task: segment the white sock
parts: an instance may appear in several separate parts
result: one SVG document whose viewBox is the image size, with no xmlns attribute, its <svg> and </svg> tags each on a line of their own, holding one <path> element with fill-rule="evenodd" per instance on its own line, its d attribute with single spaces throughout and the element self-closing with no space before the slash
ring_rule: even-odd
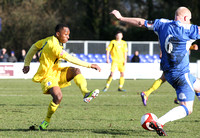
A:
<svg viewBox="0 0 200 138">
<path fill-rule="evenodd" d="M 183 105 L 176 107 L 172 109 L 164 115 L 157 120 L 157 122 L 163 125 L 168 122 L 180 119 L 186 117 L 188 114 L 188 109 Z"/>
</svg>

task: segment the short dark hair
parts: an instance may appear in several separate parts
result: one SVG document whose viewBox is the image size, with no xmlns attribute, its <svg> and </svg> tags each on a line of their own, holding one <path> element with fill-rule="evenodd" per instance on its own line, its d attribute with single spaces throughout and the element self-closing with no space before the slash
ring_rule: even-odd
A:
<svg viewBox="0 0 200 138">
<path fill-rule="evenodd" d="M 59 24 L 57 25 L 56 25 L 55 29 L 55 33 L 60 31 L 62 28 L 67 27 L 69 27 L 65 24 Z"/>
<path fill-rule="evenodd" d="M 123 34 L 122 31 L 117 31 L 115 35 L 117 35 L 119 33 Z"/>
</svg>

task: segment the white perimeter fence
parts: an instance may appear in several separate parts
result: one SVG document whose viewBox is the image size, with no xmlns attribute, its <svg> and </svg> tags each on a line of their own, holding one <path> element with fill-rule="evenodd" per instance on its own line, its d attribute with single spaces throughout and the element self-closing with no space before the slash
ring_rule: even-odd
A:
<svg viewBox="0 0 200 138">
<path fill-rule="evenodd" d="M 158 63 L 127 63 L 126 66 L 125 75 L 125 79 L 156 79 L 160 77 L 162 73 L 162 71 L 160 71 L 160 64 Z M 22 63 L 0 63 L 0 79 L 29 79 L 33 77 L 36 72 L 38 67 L 39 67 L 39 63 L 31 63 L 30 68 L 30 70 L 28 74 L 23 74 L 22 69 L 24 64 Z M 64 67 L 67 66 L 71 66 L 80 68 L 82 73 L 86 79 L 107 79 L 109 75 L 110 71 L 111 64 L 103 63 L 101 63 L 97 64 L 101 67 L 102 71 L 100 72 L 99 72 L 93 69 L 82 67 L 69 63 L 62 63 L 60 64 Z M 192 74 L 196 77 L 200 78 L 200 60 L 196 63 L 190 63 L 190 69 Z M 120 72 L 116 71 L 113 78 L 115 79 L 119 79 L 119 73 Z"/>
<path fill-rule="evenodd" d="M 68 41 L 64 46 L 65 49 L 70 53 L 75 53 L 79 54 L 82 53 L 86 55 L 91 54 L 89 53 L 96 54 L 105 54 L 106 52 L 106 47 L 109 45 L 110 41 L 89 41 L 85 40 L 87 41 Z M 131 56 L 136 50 L 140 52 L 140 54 L 144 54 L 142 55 L 148 54 L 152 56 L 154 54 L 160 54 L 160 50 L 157 41 L 127 41 L 128 51 L 128 56 Z"/>
<path fill-rule="evenodd" d="M 162 73 L 162 71 L 160 71 L 160 64 L 158 63 L 127 63 L 126 65 L 125 76 L 126 79 L 156 79 L 160 77 Z M 75 53 L 79 54 L 82 53 L 86 55 L 91 53 L 94 54 L 105 54 L 106 50 L 105 50 L 107 46 L 108 46 L 110 41 L 68 41 L 64 46 L 65 49 L 70 53 Z M 39 65 L 39 63 L 31 63 L 30 67 L 30 71 L 27 75 L 22 73 L 23 63 L 0 63 L 0 79 L 8 79 L 12 78 L 23 79 L 23 78 L 28 79 L 33 77 L 33 76 L 36 72 Z M 127 41 L 128 47 L 128 56 L 130 56 L 137 50 L 143 55 L 147 54 L 152 55 L 161 53 L 160 52 L 158 42 L 154 41 Z M 106 63 L 98 63 L 102 70 L 103 71 L 99 72 L 95 70 L 82 67 L 78 66 L 68 63 L 61 63 L 62 66 L 72 66 L 80 68 L 82 73 L 85 77 L 87 79 L 107 79 L 109 75 L 111 65 Z M 197 61 L 197 63 L 190 63 L 190 69 L 192 74 L 196 77 L 200 78 L 200 61 Z M 116 71 L 113 78 L 118 80 L 119 76 L 119 72 Z"/>
</svg>

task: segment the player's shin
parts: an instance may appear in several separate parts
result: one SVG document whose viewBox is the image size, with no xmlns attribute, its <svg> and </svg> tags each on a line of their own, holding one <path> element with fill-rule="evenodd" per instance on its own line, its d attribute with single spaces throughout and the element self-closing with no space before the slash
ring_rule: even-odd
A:
<svg viewBox="0 0 200 138">
<path fill-rule="evenodd" d="M 186 106 L 185 105 L 181 105 L 172 109 L 164 115 L 157 120 L 157 122 L 163 125 L 168 122 L 173 121 L 184 118 L 185 117 L 189 114 L 189 112 Z"/>
<path fill-rule="evenodd" d="M 55 104 L 52 100 L 49 105 L 47 115 L 45 119 L 45 122 L 46 120 L 49 124 L 52 114 L 53 116 L 53 114 L 57 109 L 59 105 L 60 104 Z"/>
<path fill-rule="evenodd" d="M 76 84 L 80 89 L 83 95 L 84 96 L 86 96 L 84 95 L 90 91 L 87 89 L 87 82 L 85 78 L 84 78 L 82 74 L 79 74 L 74 77 L 74 81 Z"/>
<path fill-rule="evenodd" d="M 161 85 L 163 81 L 161 79 L 157 79 L 153 84 L 151 87 L 152 88 L 150 88 L 146 91 L 144 92 L 147 97 L 154 91 L 158 89 Z"/>
<path fill-rule="evenodd" d="M 119 87 L 121 90 L 123 86 L 125 81 L 124 77 L 120 77 L 119 83 Z"/>
<path fill-rule="evenodd" d="M 113 78 L 110 76 L 109 77 L 107 80 L 106 84 L 106 88 L 110 88 L 109 87 L 111 83 Z"/>
</svg>

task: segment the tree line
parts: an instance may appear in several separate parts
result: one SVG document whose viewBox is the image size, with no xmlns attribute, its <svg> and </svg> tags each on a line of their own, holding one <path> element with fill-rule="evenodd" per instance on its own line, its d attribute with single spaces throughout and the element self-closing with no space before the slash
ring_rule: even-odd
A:
<svg viewBox="0 0 200 138">
<path fill-rule="evenodd" d="M 2 20 L 2 29 L 0 33 L 0 48 L 5 48 L 9 51 L 15 51 L 17 55 L 23 49 L 28 50 L 31 45 L 38 40 L 43 38 L 54 34 L 54 27 L 59 23 L 65 23 L 69 25 L 71 32 L 70 36 L 70 40 L 109 40 L 114 39 L 114 35 L 116 31 L 120 30 L 124 32 L 124 39 L 128 41 L 157 41 L 157 36 L 151 31 L 130 26 L 130 25 L 121 23 L 111 16 L 109 14 L 113 9 L 117 9 L 121 12 L 123 16 L 135 17 L 139 17 L 151 20 L 158 18 L 164 18 L 173 19 L 175 10 L 180 6 L 184 6 L 188 7 L 191 11 L 193 15 L 192 19 L 192 23 L 197 24 L 200 22 L 198 15 L 200 12 L 200 2 L 197 0 L 150 0 L 78 0 L 0 0 L 0 17 Z"/>
</svg>

